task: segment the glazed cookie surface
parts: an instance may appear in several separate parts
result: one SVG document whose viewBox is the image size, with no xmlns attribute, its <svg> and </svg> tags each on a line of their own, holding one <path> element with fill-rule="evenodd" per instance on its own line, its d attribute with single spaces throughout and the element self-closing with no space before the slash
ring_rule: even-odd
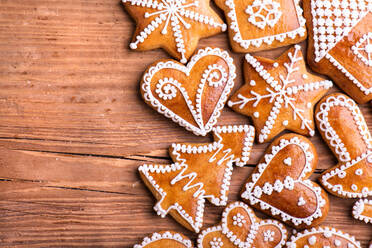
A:
<svg viewBox="0 0 372 248">
<path fill-rule="evenodd" d="M 227 20 L 230 43 L 234 51 L 244 53 L 271 49 L 291 44 L 295 44 L 306 39 L 306 33 L 305 20 L 302 15 L 302 11 L 298 0 L 215 0 L 216 4 L 224 11 Z"/>
<path fill-rule="evenodd" d="M 353 236 L 331 227 L 323 226 L 325 227 L 320 227 L 309 229 L 311 230 L 306 230 L 300 233 L 294 234 L 287 243 L 287 248 L 348 248 L 361 248 L 360 244 Z"/>
<path fill-rule="evenodd" d="M 304 2 L 304 15 L 306 17 L 309 35 L 308 50 L 308 62 L 311 68 L 315 71 L 327 75 L 333 79 L 335 83 L 356 101 L 360 103 L 364 103 L 372 99 L 372 12 L 372 5 L 370 1 L 366 0 L 310 0 Z"/>
<path fill-rule="evenodd" d="M 372 225 L 372 200 L 364 199 L 360 199 L 354 204 L 352 213 L 355 219 L 357 219 L 365 222 L 366 223 L 371 223 Z"/>
<path fill-rule="evenodd" d="M 137 244 L 132 248 L 164 248 L 168 247 L 177 248 L 192 248 L 193 246 L 191 240 L 183 235 L 179 233 L 177 233 L 173 231 L 163 231 L 158 233 L 154 233 L 150 236 L 149 237 L 145 237 L 141 244 Z"/>
<path fill-rule="evenodd" d="M 216 124 L 221 112 L 234 85 L 234 80 L 236 76 L 235 67 L 232 59 L 227 52 L 220 49 L 208 47 L 200 50 L 190 59 L 189 63 L 185 66 L 174 60 L 160 60 L 149 67 L 143 76 L 141 84 L 141 93 L 145 102 L 160 113 L 197 135 L 205 135 L 212 130 L 212 127 Z"/>
<path fill-rule="evenodd" d="M 122 0 L 125 8 L 135 21 L 137 25 L 136 29 L 134 33 L 130 48 L 142 51 L 158 48 L 164 48 L 170 54 L 181 61 L 182 63 L 186 63 L 188 58 L 194 53 L 200 38 L 211 36 L 217 34 L 226 30 L 226 26 L 218 15 L 210 7 L 210 0 L 164 0 L 160 1 L 156 0 Z"/>
<path fill-rule="evenodd" d="M 277 248 L 282 247 L 287 239 L 287 232 L 284 226 L 277 221 L 268 219 L 264 220 L 257 218 L 252 210 L 252 209 L 242 202 L 233 202 L 227 206 L 222 215 L 221 224 L 206 229 L 201 232 L 198 237 L 198 248 L 232 248 L 237 247 L 254 248 Z"/>
<path fill-rule="evenodd" d="M 313 110 L 314 106 L 327 91 L 332 86 L 332 82 L 312 74 L 307 71 L 300 47 L 296 45 L 283 54 L 276 61 L 264 58 L 256 57 L 247 54 L 244 63 L 244 74 L 246 83 L 230 98 L 228 104 L 234 111 L 251 117 L 255 126 L 257 134 L 256 137 L 260 143 L 269 141 L 276 136 L 282 131 L 286 129 L 305 135 L 314 135 L 315 124 L 313 118 Z"/>
<path fill-rule="evenodd" d="M 317 154 L 314 145 L 306 138 L 302 136 L 294 134 L 286 134 L 273 141 L 266 151 L 264 155 L 248 179 L 242 191 L 241 198 L 252 206 L 296 228 L 300 229 L 317 225 L 323 221 L 328 214 L 329 204 L 328 197 L 324 190 L 317 184 L 308 179 L 315 169 L 317 162 Z"/>
<path fill-rule="evenodd" d="M 350 98 L 343 94 L 332 94 L 322 99 L 317 106 L 315 117 L 319 131 L 325 141 L 336 156 L 339 162 L 336 166 L 325 171 L 321 176 L 321 182 L 329 192 L 339 197 L 354 198 L 360 198 L 372 195 L 372 139 L 368 127 L 360 110 L 355 102 Z"/>
<path fill-rule="evenodd" d="M 219 206 L 226 205 L 233 165 L 242 166 L 246 164 L 249 158 L 254 138 L 254 130 L 253 126 L 243 125 L 241 126 L 218 126 L 213 129 L 214 139 L 214 143 L 194 144 L 185 143 L 183 144 L 173 144 L 170 148 L 169 152 L 172 159 L 175 163 L 170 165 L 144 165 L 139 167 L 140 176 L 150 190 L 158 201 L 154 208 L 158 214 L 163 217 L 169 212 L 180 224 L 193 231 L 198 232 L 202 226 L 205 201 L 206 198 L 213 204 Z"/>
</svg>

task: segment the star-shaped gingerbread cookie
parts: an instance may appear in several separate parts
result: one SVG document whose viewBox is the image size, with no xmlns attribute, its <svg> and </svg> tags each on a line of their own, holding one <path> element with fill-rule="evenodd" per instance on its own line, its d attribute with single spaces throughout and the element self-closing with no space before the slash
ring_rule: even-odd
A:
<svg viewBox="0 0 372 248">
<path fill-rule="evenodd" d="M 226 26 L 221 19 L 212 9 L 209 4 L 210 0 L 122 0 L 125 8 L 134 19 L 137 25 L 132 41 L 130 44 L 130 48 L 143 51 L 158 48 L 163 48 L 170 54 L 181 61 L 182 63 L 186 63 L 188 58 L 192 55 L 197 46 L 199 39 L 204 37 L 208 37 L 217 34 L 226 30 Z"/>
<path fill-rule="evenodd" d="M 303 135 L 314 135 L 314 127 L 313 112 L 314 106 L 327 91 L 332 86 L 332 82 L 318 76 L 312 74 L 307 71 L 305 63 L 300 46 L 296 45 L 283 54 L 275 61 L 266 58 L 256 57 L 247 54 L 245 58 L 244 69 L 244 75 L 247 83 L 239 89 L 231 98 L 228 104 L 235 111 L 248 116 L 252 117 L 256 129 L 258 141 L 261 143 L 268 141 L 286 129 L 296 132 Z"/>
</svg>

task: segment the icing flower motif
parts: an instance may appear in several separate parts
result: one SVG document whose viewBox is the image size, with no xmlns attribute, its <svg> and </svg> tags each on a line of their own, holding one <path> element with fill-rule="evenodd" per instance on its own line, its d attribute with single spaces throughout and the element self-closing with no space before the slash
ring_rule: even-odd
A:
<svg viewBox="0 0 372 248">
<path fill-rule="evenodd" d="M 279 2 L 278 2 L 271 0 L 255 0 L 252 5 L 249 5 L 246 10 L 246 12 L 249 16 L 248 21 L 254 25 L 262 29 L 266 27 L 267 25 L 273 28 L 278 21 L 282 14 L 280 10 L 281 7 Z"/>
<path fill-rule="evenodd" d="M 186 63 L 188 58 L 191 56 L 197 46 L 199 38 L 210 36 L 226 30 L 226 26 L 217 14 L 213 11 L 209 5 L 209 0 L 126 0 L 122 0 L 124 6 L 137 23 L 137 27 L 130 46 L 131 49 L 146 50 L 162 47 L 175 57 L 181 60 L 182 63 Z"/>
<path fill-rule="evenodd" d="M 218 237 L 219 238 L 215 237 L 214 237 L 212 241 L 210 241 L 210 244 L 211 248 L 221 248 L 223 245 L 222 239 Z"/>
<path fill-rule="evenodd" d="M 275 233 L 273 231 L 267 230 L 269 231 L 264 232 L 264 241 L 266 242 L 270 242 L 274 241 L 274 237 Z"/>
<path fill-rule="evenodd" d="M 238 213 L 234 216 L 233 217 L 233 225 L 237 226 L 242 227 L 243 224 L 246 223 L 246 219 L 245 221 L 244 216 L 239 213 Z"/>
</svg>

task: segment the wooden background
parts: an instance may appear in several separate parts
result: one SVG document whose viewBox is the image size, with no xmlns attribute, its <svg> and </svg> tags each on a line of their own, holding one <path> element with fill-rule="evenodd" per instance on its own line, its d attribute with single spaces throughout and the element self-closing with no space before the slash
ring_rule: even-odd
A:
<svg viewBox="0 0 372 248">
<path fill-rule="evenodd" d="M 208 142 L 210 137 L 197 137 L 155 112 L 142 102 L 138 92 L 141 74 L 155 59 L 168 57 L 163 51 L 133 52 L 128 49 L 134 26 L 118 0 L 0 0 L 0 146 L 5 147 L 0 149 L 0 247 L 131 247 L 149 233 L 167 229 L 179 231 L 195 240 L 196 235 L 184 229 L 170 217 L 158 218 L 152 208 L 155 202 L 151 195 L 141 182 L 137 173 L 137 167 L 145 162 L 158 163 L 169 163 L 167 149 L 171 142 Z M 357 237 L 365 248 L 372 237 L 372 227 L 352 219 L 351 208 L 354 201 L 331 197 L 331 209 L 325 223 L 344 230 Z M 249 166 L 234 170 L 230 196 L 230 200 L 235 200 L 244 181 L 260 157 L 266 145 L 255 144 Z M 325 169 L 335 164 L 336 160 L 317 134 L 313 139 L 321 158 L 314 179 Z M 225 108 L 218 124 L 249 123 L 248 119 Z M 223 208 L 215 207 L 208 203 L 206 207 L 205 227 L 218 223 Z M 200 46 L 213 45 L 229 50 L 226 33 L 200 41 Z M 361 108 L 370 126 L 372 122 L 371 107 L 362 104 Z M 259 53 L 269 57 L 278 56 L 284 49 Z M 242 63 L 243 54 L 233 54 L 237 67 Z M 240 69 L 235 89 L 243 83 Z"/>
</svg>

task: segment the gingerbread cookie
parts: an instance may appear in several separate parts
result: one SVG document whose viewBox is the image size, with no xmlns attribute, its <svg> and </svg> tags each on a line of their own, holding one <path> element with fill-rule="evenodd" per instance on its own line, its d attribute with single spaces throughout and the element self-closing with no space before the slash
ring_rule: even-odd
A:
<svg viewBox="0 0 372 248">
<path fill-rule="evenodd" d="M 300 233 L 297 233 L 290 238 L 290 241 L 286 244 L 288 248 L 349 248 L 361 248 L 360 243 L 352 236 L 348 234 L 334 228 L 323 226 L 325 227 L 320 227 L 309 229 L 311 230 L 306 230 Z"/>
<path fill-rule="evenodd" d="M 332 86 L 332 82 L 323 79 L 308 72 L 301 51 L 300 46 L 297 45 L 290 49 L 275 61 L 266 58 L 256 57 L 247 54 L 244 66 L 244 73 L 246 84 L 239 89 L 230 99 L 228 104 L 235 111 L 248 116 L 252 117 L 257 133 L 257 138 L 260 143 L 268 141 L 286 129 L 305 135 L 314 135 L 313 107 L 327 91 Z"/>
<path fill-rule="evenodd" d="M 173 60 L 161 60 L 150 66 L 144 74 L 141 85 L 141 92 L 145 102 L 160 113 L 197 135 L 205 135 L 212 130 L 226 102 L 231 90 L 234 85 L 234 80 L 236 76 L 233 60 L 226 51 L 216 48 L 207 47 L 203 49 L 198 50 L 197 54 L 192 57 L 189 63 L 185 66 Z"/>
<path fill-rule="evenodd" d="M 215 0 L 216 4 L 224 11 L 228 23 L 230 42 L 232 49 L 236 52 L 251 52 L 271 49 L 291 44 L 295 44 L 306 39 L 307 34 L 306 31 L 305 20 L 302 15 L 302 10 L 298 0 Z"/>
<path fill-rule="evenodd" d="M 371 223 L 372 225 L 372 200 L 364 199 L 360 199 L 354 204 L 352 213 L 355 219 L 357 219 L 365 222 L 366 223 Z"/>
<path fill-rule="evenodd" d="M 328 212 L 329 204 L 327 195 L 323 189 L 317 184 L 308 179 L 315 169 L 317 162 L 317 154 L 314 145 L 306 138 L 302 136 L 294 134 L 286 134 L 273 141 L 247 181 L 241 195 L 244 200 L 254 207 L 296 228 L 304 228 L 317 225 L 324 220 Z"/>
<path fill-rule="evenodd" d="M 316 120 L 319 131 L 329 147 L 337 157 L 339 162 L 336 166 L 325 171 L 321 176 L 321 182 L 329 192 L 339 197 L 356 198 L 366 197 L 372 195 L 372 139 L 366 123 L 360 110 L 356 104 L 352 99 L 345 95 L 339 93 L 330 95 L 321 100 L 316 109 Z"/>
<path fill-rule="evenodd" d="M 358 102 L 363 103 L 372 100 L 372 12 L 371 14 L 372 7 L 371 2 L 367 0 L 310 0 L 304 2 L 304 14 L 307 20 L 307 24 L 309 33 L 308 52 L 308 62 L 311 68 L 315 71 L 329 76 L 348 94 Z"/>
<path fill-rule="evenodd" d="M 287 239 L 287 231 L 283 225 L 277 221 L 268 219 L 269 220 L 263 220 L 256 217 L 253 211 L 245 204 L 241 202 L 236 202 L 228 204 L 222 215 L 221 225 L 214 226 L 202 231 L 198 238 L 198 248 L 239 248 L 243 247 L 248 248 L 278 248 L 283 246 Z"/>
<path fill-rule="evenodd" d="M 164 48 L 170 54 L 181 61 L 182 63 L 186 63 L 188 58 L 194 53 L 200 38 L 211 36 L 217 34 L 226 30 L 226 26 L 218 15 L 211 9 L 209 0 L 164 0 L 160 1 L 156 0 L 122 0 L 125 8 L 135 21 L 137 25 L 130 47 L 132 49 L 143 51 L 158 48 Z"/>
<path fill-rule="evenodd" d="M 246 164 L 249 158 L 254 138 L 254 130 L 253 126 L 244 125 L 240 126 L 219 126 L 213 129 L 214 138 L 215 142 L 211 143 L 197 144 L 173 144 L 170 148 L 169 152 L 172 159 L 175 163 L 170 165 L 144 165 L 138 168 L 142 179 L 158 201 L 154 208 L 158 214 L 164 217 L 168 212 L 181 224 L 187 228 L 196 232 L 202 228 L 205 199 L 207 199 L 213 204 L 219 206 L 226 205 L 231 176 L 234 162 L 237 166 L 242 166 Z"/>
<path fill-rule="evenodd" d="M 145 237 L 142 243 L 134 245 L 134 248 L 163 248 L 167 247 L 178 248 L 193 248 L 192 243 L 190 239 L 179 233 L 177 233 L 173 231 L 162 231 L 164 232 L 154 233 L 149 237 Z"/>
</svg>

